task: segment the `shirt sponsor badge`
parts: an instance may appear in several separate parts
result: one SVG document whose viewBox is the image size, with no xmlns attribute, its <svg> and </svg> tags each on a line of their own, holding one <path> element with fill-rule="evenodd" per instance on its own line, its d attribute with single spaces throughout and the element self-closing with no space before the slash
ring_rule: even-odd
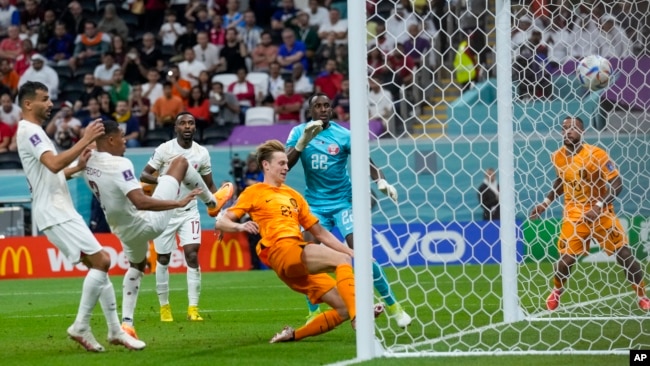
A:
<svg viewBox="0 0 650 366">
<path fill-rule="evenodd" d="M 130 170 L 126 170 L 122 172 L 123 177 L 125 181 L 129 181 L 134 179 L 135 178 L 133 172 Z"/>
<path fill-rule="evenodd" d="M 37 146 L 38 144 L 42 142 L 42 141 L 38 135 L 39 134 L 33 134 L 29 139 L 33 146 Z"/>
</svg>

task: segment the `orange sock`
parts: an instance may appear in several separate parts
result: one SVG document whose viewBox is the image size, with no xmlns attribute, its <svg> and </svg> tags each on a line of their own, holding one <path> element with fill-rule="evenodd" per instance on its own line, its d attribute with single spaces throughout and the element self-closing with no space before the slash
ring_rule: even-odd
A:
<svg viewBox="0 0 650 366">
<path fill-rule="evenodd" d="M 336 267 L 335 274 L 337 282 L 337 289 L 345 304 L 349 314 L 350 319 L 354 319 L 356 315 L 355 296 L 355 287 L 353 270 L 351 264 L 343 264 Z"/>
<path fill-rule="evenodd" d="M 558 289 L 563 290 L 564 285 L 564 281 L 557 278 L 557 276 L 554 276 L 553 280 L 555 288 Z"/>
<path fill-rule="evenodd" d="M 343 322 L 343 319 L 339 315 L 337 311 L 333 309 L 329 309 L 315 317 L 312 321 L 298 329 L 295 330 L 294 337 L 295 342 L 306 337 L 315 336 L 330 331 Z"/>
<path fill-rule="evenodd" d="M 642 298 L 646 296 L 645 287 L 645 281 L 642 280 L 639 284 L 632 284 L 632 287 L 633 289 L 636 293 L 639 298 Z"/>
</svg>

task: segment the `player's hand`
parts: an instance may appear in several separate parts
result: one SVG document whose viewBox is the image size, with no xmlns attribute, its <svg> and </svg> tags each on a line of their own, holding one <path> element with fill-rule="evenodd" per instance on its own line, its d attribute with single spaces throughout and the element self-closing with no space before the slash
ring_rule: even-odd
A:
<svg viewBox="0 0 650 366">
<path fill-rule="evenodd" d="M 157 184 L 153 184 L 142 182 L 140 182 L 142 189 L 145 194 L 146 195 L 151 197 L 153 193 L 157 186 Z"/>
<path fill-rule="evenodd" d="M 381 192 L 390 197 L 393 201 L 397 202 L 398 198 L 398 195 L 396 190 L 393 185 L 389 184 L 385 179 L 381 179 L 377 181 L 377 187 Z"/>
<path fill-rule="evenodd" d="M 104 134 L 104 126 L 102 122 L 101 124 L 102 119 L 98 118 L 90 123 L 86 129 L 85 131 L 84 138 L 91 142 L 95 141 L 96 139 Z"/>
<path fill-rule="evenodd" d="M 259 225 L 255 222 L 250 220 L 243 223 L 240 223 L 238 227 L 239 231 L 244 232 L 251 234 L 258 234 L 259 232 Z"/>
<path fill-rule="evenodd" d="M 539 204 L 531 211 L 529 215 L 529 219 L 533 220 L 538 219 L 541 215 L 546 210 L 548 206 L 544 203 L 540 203 L 542 204 Z"/>
<path fill-rule="evenodd" d="M 593 205 L 589 211 L 585 212 L 584 216 L 586 220 L 591 222 L 596 220 L 602 213 L 603 209 L 595 205 Z"/>
<path fill-rule="evenodd" d="M 323 121 L 319 120 L 315 120 L 317 121 L 312 121 L 307 124 L 302 135 L 299 139 L 294 148 L 301 153 L 304 149 L 315 136 L 323 130 Z"/>
<path fill-rule="evenodd" d="M 178 207 L 183 207 L 190 203 L 198 195 L 202 192 L 202 189 L 198 188 L 196 188 L 190 192 L 184 197 L 180 200 L 178 202 L 180 206 Z"/>
<path fill-rule="evenodd" d="M 81 169 L 85 169 L 87 162 L 90 157 L 92 152 L 92 148 L 86 148 L 79 157 L 77 163 L 77 167 Z"/>
</svg>

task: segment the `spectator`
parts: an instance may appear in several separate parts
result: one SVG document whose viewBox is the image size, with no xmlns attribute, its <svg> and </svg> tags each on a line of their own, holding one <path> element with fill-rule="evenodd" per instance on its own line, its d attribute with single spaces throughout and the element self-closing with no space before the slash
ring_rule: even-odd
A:
<svg viewBox="0 0 650 366">
<path fill-rule="evenodd" d="M 0 96 L 0 125 L 6 126 L 12 133 L 12 135 L 15 134 L 18 126 L 18 122 L 22 119 L 22 112 L 19 106 L 13 103 L 12 98 L 8 93 L 5 93 Z"/>
<path fill-rule="evenodd" d="M 163 96 L 163 85 L 159 82 L 160 78 L 160 75 L 156 69 L 150 69 L 147 74 L 147 78 L 148 82 L 141 85 L 142 97 L 147 99 L 151 101 L 155 101 L 159 98 Z"/>
<path fill-rule="evenodd" d="M 106 93 L 103 89 L 98 98 L 101 113 L 107 116 L 111 116 L 114 112 L 115 110 L 115 106 L 113 102 L 111 100 L 110 96 L 107 91 Z"/>
<path fill-rule="evenodd" d="M 116 104 L 115 113 L 114 111 L 113 117 L 123 132 L 127 148 L 138 147 L 140 146 L 139 138 L 140 136 L 140 129 L 139 122 L 131 115 L 131 111 L 129 107 L 129 102 L 126 100 L 119 100 Z"/>
<path fill-rule="evenodd" d="M 78 119 L 73 116 L 72 105 L 68 100 L 62 103 L 60 111 L 55 114 L 47 125 L 45 130 L 49 137 L 54 140 L 57 150 L 60 151 L 69 149 L 72 145 L 78 141 L 82 124 Z"/>
<path fill-rule="evenodd" d="M 127 60 L 127 46 L 124 39 L 119 35 L 111 35 L 110 50 L 113 53 L 115 61 L 122 69 L 124 65 Z"/>
<path fill-rule="evenodd" d="M 24 0 L 24 10 L 20 12 L 20 24 L 21 28 L 24 33 L 37 33 L 40 25 L 44 19 L 44 11 L 39 6 L 36 0 Z"/>
<path fill-rule="evenodd" d="M 545 41 L 551 49 L 549 57 L 551 61 L 561 65 L 568 61 L 571 58 L 573 46 L 575 41 L 575 35 L 571 30 L 567 18 L 568 14 L 562 12 L 553 16 L 550 29 L 546 30 L 546 36 Z"/>
<path fill-rule="evenodd" d="M 315 92 L 321 92 L 327 95 L 330 100 L 333 100 L 336 95 L 341 89 L 341 84 L 344 77 L 342 74 L 337 71 L 337 63 L 335 59 L 331 59 L 326 62 L 324 69 L 314 81 Z"/>
<path fill-rule="evenodd" d="M 307 58 L 310 66 L 311 66 L 317 51 L 320 47 L 321 41 L 318 34 L 317 29 L 309 24 L 309 16 L 307 12 L 303 11 L 299 11 L 296 20 L 295 24 L 292 28 L 296 34 L 297 39 L 301 40 L 305 45 Z"/>
<path fill-rule="evenodd" d="M 330 35 L 327 39 L 321 42 L 319 47 L 316 52 L 314 59 L 314 63 L 313 68 L 315 71 L 324 69 L 327 61 L 330 59 L 336 59 L 336 46 L 335 39 L 334 35 Z M 372 52 L 373 48 L 370 48 L 368 52 Z"/>
<path fill-rule="evenodd" d="M 196 125 L 200 132 L 212 122 L 209 109 L 210 107 L 210 103 L 209 99 L 206 94 L 204 94 L 198 86 L 194 86 L 191 90 L 186 107 L 186 111 L 192 114 L 196 121 Z"/>
<path fill-rule="evenodd" d="M 156 67 L 157 63 L 162 60 L 163 60 L 163 56 L 162 52 L 156 44 L 154 33 L 148 32 L 143 35 L 141 48 L 138 49 L 140 62 L 138 65 L 141 75 L 146 78 L 149 70 Z"/>
<path fill-rule="evenodd" d="M 85 29 L 85 24 L 88 19 L 83 15 L 83 9 L 78 1 L 71 1 L 68 6 L 66 12 L 62 15 L 61 20 L 66 26 L 67 31 L 73 36 L 77 37 L 76 36 L 83 33 Z"/>
<path fill-rule="evenodd" d="M 309 0 L 308 7 L 303 10 L 309 17 L 309 26 L 318 29 L 322 25 L 329 22 L 329 12 L 327 8 L 320 6 L 319 1 L 317 0 Z"/>
<path fill-rule="evenodd" d="M 249 10 L 244 13 L 243 18 L 243 25 L 237 28 L 240 35 L 242 41 L 246 47 L 248 54 L 252 53 L 260 42 L 263 30 L 256 25 L 256 21 L 255 14 L 252 10 Z"/>
<path fill-rule="evenodd" d="M 408 29 L 411 24 L 416 24 L 421 22 L 418 17 L 418 16 L 407 10 L 402 4 L 399 3 L 395 5 L 394 11 L 386 20 L 385 25 L 388 36 L 393 38 L 395 44 L 402 43 L 406 41 L 409 37 Z"/>
<path fill-rule="evenodd" d="M 85 132 L 86 127 L 94 120 L 99 119 L 105 120 L 110 118 L 110 115 L 106 115 L 101 112 L 100 105 L 98 99 L 94 97 L 90 97 L 87 102 L 87 112 L 86 117 L 82 121 L 82 126 L 80 132 L 80 137 L 83 137 Z"/>
<path fill-rule="evenodd" d="M 19 27 L 15 25 L 10 25 L 7 30 L 7 38 L 4 38 L 0 43 L 0 58 L 5 58 L 9 59 L 13 61 L 22 53 L 23 49 L 23 43 L 20 37 L 20 32 Z"/>
<path fill-rule="evenodd" d="M 302 63 L 304 70 L 309 68 L 306 55 L 306 45 L 301 41 L 296 41 L 295 33 L 290 29 L 288 28 L 282 31 L 282 36 L 283 44 L 279 47 L 277 62 L 283 67 L 282 72 L 290 73 L 295 63 Z"/>
<path fill-rule="evenodd" d="M 109 91 L 113 82 L 113 78 L 114 72 L 121 67 L 115 62 L 115 57 L 112 51 L 108 51 L 103 54 L 102 60 L 102 64 L 95 67 L 93 74 L 95 78 L 95 85 L 102 87 L 105 91 Z"/>
<path fill-rule="evenodd" d="M 413 60 L 415 64 L 420 66 L 425 65 L 433 65 L 426 58 L 432 46 L 430 39 L 423 33 L 419 24 L 414 23 L 409 25 L 408 29 L 410 37 L 402 44 L 403 48 L 404 54 Z"/>
<path fill-rule="evenodd" d="M 388 128 L 389 122 L 393 114 L 393 99 L 390 93 L 384 90 L 381 86 L 378 81 L 373 78 L 369 78 L 369 90 L 368 99 L 369 107 L 368 116 L 369 120 L 378 120 L 382 122 L 384 129 Z"/>
<path fill-rule="evenodd" d="M 84 27 L 84 34 L 79 34 L 75 40 L 75 50 L 69 64 L 74 73 L 77 67 L 77 66 L 83 64 L 94 65 L 98 64 L 102 55 L 110 50 L 111 39 L 107 34 L 98 31 L 95 22 L 91 21 L 86 21 Z"/>
<path fill-rule="evenodd" d="M 212 26 L 209 32 L 210 43 L 216 45 L 221 51 L 226 42 L 225 38 L 226 34 L 226 31 L 222 24 L 222 18 L 219 16 L 214 16 L 212 22 Z"/>
<path fill-rule="evenodd" d="M 0 123 L 0 154 L 5 153 L 11 151 L 15 151 L 17 149 L 11 150 L 12 143 L 15 139 L 15 133 L 9 127 L 2 123 Z"/>
<path fill-rule="evenodd" d="M 194 23 L 187 23 L 186 28 L 186 32 L 178 38 L 173 48 L 177 51 L 177 56 L 172 57 L 169 62 L 182 62 L 184 55 L 184 50 L 188 48 L 193 48 L 197 43 L 197 34 L 194 28 Z"/>
<path fill-rule="evenodd" d="M 275 61 L 277 59 L 278 51 L 279 49 L 277 45 L 272 44 L 272 38 L 269 32 L 264 31 L 261 35 L 261 39 L 260 43 L 256 46 L 251 55 L 252 61 L 252 67 L 253 71 L 258 72 L 268 72 L 269 70 L 270 63 Z"/>
<path fill-rule="evenodd" d="M 493 168 L 488 168 L 485 172 L 485 176 L 482 183 L 478 186 L 478 197 L 480 205 L 482 209 L 482 216 L 483 220 L 500 220 L 499 192 L 499 188 L 496 179 L 496 175 Z"/>
<path fill-rule="evenodd" d="M 209 16 L 207 8 L 202 2 L 196 2 L 191 5 L 187 12 L 185 13 L 185 17 L 188 21 L 187 25 L 188 24 L 193 24 L 195 30 L 199 32 L 202 31 L 208 32 L 212 27 L 212 22 Z"/>
<path fill-rule="evenodd" d="M 184 104 L 182 99 L 172 94 L 172 83 L 168 81 L 163 84 L 163 96 L 156 100 L 152 108 L 152 111 L 155 117 L 156 125 L 158 127 L 164 127 L 168 128 L 173 126 L 176 117 L 180 112 L 184 111 Z"/>
<path fill-rule="evenodd" d="M 121 70 L 122 68 L 124 74 L 124 78 L 132 84 L 140 84 L 146 81 L 146 74 L 147 70 L 142 67 L 140 58 L 140 54 L 136 47 L 131 47 L 125 56 L 124 60 L 121 65 Z M 117 35 L 115 38 L 119 38 Z"/>
<path fill-rule="evenodd" d="M 231 93 L 224 92 L 224 88 L 222 83 L 218 81 L 212 82 L 212 88 L 209 94 L 210 107 L 210 112 L 213 122 L 219 125 L 230 124 L 240 124 L 240 114 L 241 110 L 238 102 L 235 96 Z"/>
<path fill-rule="evenodd" d="M 528 42 L 529 37 L 532 30 L 532 19 L 529 17 L 524 15 L 518 19 L 514 19 L 514 23 L 512 28 L 511 37 L 511 43 L 513 55 L 513 61 L 519 55 L 519 51 L 522 45 Z"/>
<path fill-rule="evenodd" d="M 461 91 L 465 91 L 472 87 L 473 83 L 478 80 L 480 68 L 479 67 L 477 54 L 470 45 L 471 40 L 469 35 L 468 39 L 460 41 L 453 62 L 453 74 L 455 83 L 456 83 Z"/>
<path fill-rule="evenodd" d="M 33 47 L 33 44 L 30 38 L 23 39 L 22 53 L 15 59 L 14 67 L 17 73 L 21 76 L 31 65 L 31 58 L 36 52 Z"/>
<path fill-rule="evenodd" d="M 228 0 L 226 4 L 226 13 L 222 17 L 223 23 L 223 27 L 228 28 L 236 28 L 245 26 L 244 16 L 239 10 L 240 5 L 238 0 Z"/>
<path fill-rule="evenodd" d="M 46 50 L 49 40 L 53 38 L 55 34 L 55 30 L 56 16 L 53 10 L 46 10 L 44 13 L 44 21 L 39 26 L 37 36 L 37 45 L 36 49 L 40 52 L 44 52 Z"/>
<path fill-rule="evenodd" d="M 211 74 L 206 71 L 202 71 L 199 75 L 197 85 L 202 92 L 207 97 L 211 89 Z"/>
<path fill-rule="evenodd" d="M 263 181 L 264 175 L 257 163 L 256 154 L 252 153 L 248 155 L 246 162 L 246 168 L 243 173 L 243 179 L 239 180 L 240 183 L 238 188 L 240 192 L 252 185 Z"/>
<path fill-rule="evenodd" d="M 74 49 L 74 37 L 68 33 L 66 29 L 65 24 L 61 22 L 57 22 L 55 28 L 54 37 L 50 39 L 47 45 L 45 53 L 48 60 L 49 64 L 54 65 L 63 66 L 68 65 L 69 61 L 68 61 L 72 56 Z"/>
<path fill-rule="evenodd" d="M 540 30 L 536 28 L 531 33 L 531 37 L 528 42 L 522 45 L 518 57 L 514 60 L 513 71 L 513 81 L 518 82 L 518 93 L 520 97 L 524 99 L 535 98 L 549 98 L 552 94 L 552 87 L 551 76 L 548 68 L 548 49 L 546 45 L 542 43 L 542 34 Z"/>
<path fill-rule="evenodd" d="M 341 18 L 340 12 L 337 8 L 333 8 L 329 10 L 329 17 L 328 21 L 320 26 L 318 30 L 318 34 L 321 40 L 327 39 L 330 35 L 334 35 L 335 43 L 338 44 L 347 44 L 347 39 L 348 25 L 347 20 Z"/>
<path fill-rule="evenodd" d="M 7 87 L 9 90 L 11 95 L 14 96 L 16 95 L 20 78 L 20 75 L 13 69 L 12 64 L 10 60 L 3 57 L 0 61 L 0 72 L 2 79 L 0 80 L 2 85 Z"/>
<path fill-rule="evenodd" d="M 409 86 L 413 83 L 416 67 L 415 63 L 410 56 L 405 56 L 406 52 L 403 50 L 403 46 L 400 44 L 397 49 L 390 54 L 387 59 L 387 65 L 392 74 L 393 83 L 402 86 Z"/>
<path fill-rule="evenodd" d="M 287 80 L 284 84 L 284 94 L 279 95 L 275 100 L 274 107 L 277 117 L 278 123 L 286 123 L 301 122 L 300 112 L 304 101 L 304 99 L 302 95 L 294 93 L 294 84 L 292 80 Z"/>
<path fill-rule="evenodd" d="M 625 58 L 631 56 L 632 43 L 624 31 L 619 25 L 615 17 L 611 15 L 607 14 L 600 17 L 600 28 L 599 26 L 600 36 L 596 38 L 594 47 L 598 50 L 597 54 L 606 58 Z"/>
<path fill-rule="evenodd" d="M 198 76 L 201 71 L 205 71 L 207 69 L 204 63 L 200 61 L 196 60 L 195 54 L 192 48 L 187 48 L 184 52 L 184 61 L 178 64 L 181 78 L 189 81 L 192 87 L 198 84 Z"/>
<path fill-rule="evenodd" d="M 332 108 L 335 113 L 337 117 L 337 121 L 342 122 L 350 122 L 350 106 L 349 83 L 349 79 L 344 79 L 341 83 L 341 89 L 340 91 L 333 100 L 332 104 Z"/>
<path fill-rule="evenodd" d="M 224 73 L 236 73 L 239 68 L 243 66 L 245 67 L 245 59 L 247 56 L 247 52 L 245 44 L 238 40 L 238 31 L 234 28 L 230 28 L 226 30 L 226 43 L 220 53 L 221 58 L 219 68 L 218 66 L 218 71 Z"/>
<path fill-rule="evenodd" d="M 278 34 L 285 28 L 287 22 L 291 21 L 297 14 L 297 10 L 294 5 L 294 0 L 281 0 L 282 5 L 280 9 L 274 12 L 271 19 L 271 29 Z"/>
<path fill-rule="evenodd" d="M 199 32 L 197 35 L 197 44 L 193 48 L 194 53 L 197 60 L 205 65 L 205 70 L 210 74 L 214 73 L 217 69 L 219 65 L 219 56 L 220 52 L 218 47 L 213 44 L 209 42 L 209 36 L 207 32 Z"/>
<path fill-rule="evenodd" d="M 166 10 L 168 5 L 166 0 L 146 0 L 145 3 L 144 29 L 144 31 L 151 32 L 155 32 L 161 29 L 162 23 L 166 16 Z"/>
<path fill-rule="evenodd" d="M 142 85 L 135 84 L 132 88 L 132 92 L 129 101 L 129 109 L 132 115 L 138 122 L 140 133 L 140 137 L 145 136 L 149 128 L 153 128 L 155 124 L 153 119 L 150 119 L 150 115 L 151 103 L 150 99 L 143 96 Z M 161 97 L 162 95 L 162 85 L 161 87 Z"/>
<path fill-rule="evenodd" d="M 176 14 L 172 11 L 167 11 L 165 15 L 166 22 L 161 26 L 158 33 L 161 40 L 163 46 L 175 46 L 177 41 L 180 36 L 186 33 L 186 28 L 176 21 Z"/>
<path fill-rule="evenodd" d="M 10 3 L 10 0 L 0 0 L 0 38 L 6 37 L 9 26 L 14 25 L 20 25 L 20 14 L 17 10 L 15 6 Z"/>
<path fill-rule="evenodd" d="M 255 106 L 256 98 L 255 92 L 255 88 L 253 84 L 246 80 L 247 72 L 245 67 L 240 67 L 237 71 L 237 80 L 228 87 L 228 92 L 234 94 L 238 101 L 241 110 L 240 112 L 241 122 L 243 125 L 245 113 L 247 109 Z"/>
<path fill-rule="evenodd" d="M 178 66 L 174 65 L 170 69 L 167 76 L 167 81 L 170 81 L 172 84 L 172 94 L 180 98 L 184 102 L 182 103 L 187 103 L 191 87 L 191 84 L 188 80 L 184 79 L 180 76 L 180 72 Z"/>
<path fill-rule="evenodd" d="M 277 98 L 280 94 L 284 93 L 284 79 L 281 74 L 280 71 L 281 68 L 279 62 L 273 62 L 270 64 L 269 75 L 269 86 L 268 90 L 269 94 L 273 99 Z"/>
<path fill-rule="evenodd" d="M 97 99 L 104 91 L 104 89 L 96 84 L 94 74 L 85 74 L 83 82 L 84 88 L 78 100 L 74 104 L 73 111 L 77 112 L 83 109 L 87 109 L 90 99 Z"/>
<path fill-rule="evenodd" d="M 103 16 L 99 22 L 97 27 L 99 31 L 109 34 L 118 35 L 124 39 L 127 39 L 129 35 L 129 30 L 126 24 L 117 14 L 116 8 L 114 4 L 110 3 L 105 6 Z"/>
<path fill-rule="evenodd" d="M 129 83 L 123 79 L 123 74 L 122 69 L 118 69 L 113 72 L 113 77 L 109 92 L 110 98 L 113 104 L 117 105 L 117 102 L 122 101 L 128 102 L 130 95 L 131 91 L 131 87 Z"/>
<path fill-rule="evenodd" d="M 307 98 L 314 92 L 314 87 L 310 79 L 306 75 L 304 70 L 301 64 L 295 64 L 292 73 L 291 79 L 294 84 L 294 92 L 301 95 L 305 98 Z"/>
<path fill-rule="evenodd" d="M 49 95 L 52 100 L 57 100 L 59 91 L 59 79 L 57 73 L 49 66 L 45 64 L 46 58 L 39 54 L 34 54 L 31 58 L 31 65 L 23 74 L 20 78 L 18 85 L 18 88 L 28 81 L 38 81 L 48 86 L 49 91 Z"/>
</svg>

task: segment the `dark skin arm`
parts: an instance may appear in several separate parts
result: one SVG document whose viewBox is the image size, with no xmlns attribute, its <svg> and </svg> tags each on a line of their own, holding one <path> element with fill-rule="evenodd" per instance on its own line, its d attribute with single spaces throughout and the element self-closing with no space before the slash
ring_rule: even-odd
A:
<svg viewBox="0 0 650 366">
<path fill-rule="evenodd" d="M 546 198 L 552 202 L 555 198 L 559 197 L 564 194 L 563 187 L 563 182 L 560 177 L 556 177 L 553 183 L 552 190 L 547 194 Z M 547 209 L 548 205 L 544 202 L 537 205 L 531 212 L 529 216 L 530 219 L 536 219 Z"/>
<path fill-rule="evenodd" d="M 140 177 L 140 181 L 145 183 L 154 184 L 158 183 L 157 176 L 154 174 L 158 171 L 149 165 L 146 165 Z M 202 176 L 202 178 L 208 187 L 210 192 L 214 193 L 218 190 L 214 182 L 211 174 L 207 174 Z"/>
<path fill-rule="evenodd" d="M 52 173 L 56 174 L 62 170 L 67 168 L 86 148 L 89 145 L 98 137 L 104 133 L 104 128 L 102 124 L 95 121 L 88 126 L 83 138 L 81 139 L 69 149 L 64 151 L 57 155 L 56 155 L 51 151 L 47 151 L 41 155 L 39 159 L 41 163 L 47 167 Z"/>
</svg>

